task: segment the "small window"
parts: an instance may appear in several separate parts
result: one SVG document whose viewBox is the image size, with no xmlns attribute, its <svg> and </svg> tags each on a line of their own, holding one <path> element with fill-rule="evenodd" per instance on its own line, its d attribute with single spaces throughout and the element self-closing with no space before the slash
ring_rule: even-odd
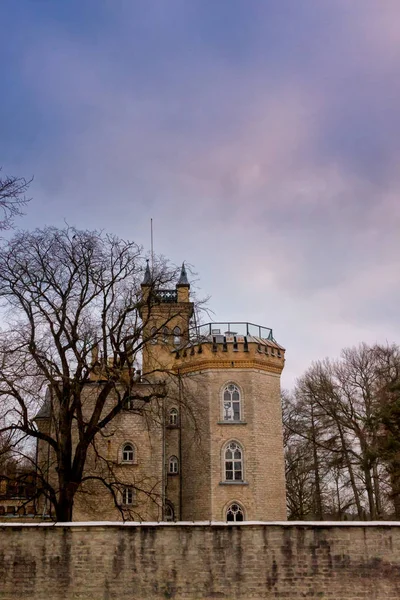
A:
<svg viewBox="0 0 400 600">
<path fill-rule="evenodd" d="M 178 411 L 176 408 L 172 408 L 169 413 L 169 425 L 172 426 L 177 426 L 178 424 Z"/>
<path fill-rule="evenodd" d="M 157 329 L 156 327 L 152 327 L 151 329 L 150 336 L 151 336 L 150 343 L 154 345 L 157 344 Z"/>
<path fill-rule="evenodd" d="M 162 331 L 162 335 L 163 343 L 166 344 L 168 343 L 169 339 L 169 331 L 167 327 L 164 327 Z"/>
<path fill-rule="evenodd" d="M 125 402 L 124 406 L 125 410 L 134 410 L 135 406 L 134 405 L 135 403 L 133 398 L 132 397 L 128 397 L 125 401 Z"/>
<path fill-rule="evenodd" d="M 241 421 L 241 399 L 240 392 L 237 386 L 233 384 L 230 384 L 225 387 L 223 394 L 223 421 Z"/>
<path fill-rule="evenodd" d="M 177 325 L 173 330 L 173 340 L 174 346 L 180 346 L 181 340 L 181 331 L 179 327 Z"/>
<path fill-rule="evenodd" d="M 179 462 L 177 457 L 175 456 L 171 456 L 169 460 L 169 466 L 168 470 L 169 474 L 178 474 L 179 472 Z"/>
<path fill-rule="evenodd" d="M 225 471 L 225 481 L 230 481 L 234 482 L 243 481 L 243 453 L 242 449 L 237 442 L 230 442 L 225 449 L 224 463 Z"/>
<path fill-rule="evenodd" d="M 173 522 L 175 519 L 174 509 L 172 505 L 173 504 L 167 503 L 165 506 L 164 515 L 165 521 L 168 522 Z"/>
<path fill-rule="evenodd" d="M 134 488 L 132 487 L 125 487 L 122 492 L 122 504 L 126 506 L 128 506 L 133 505 L 134 501 Z"/>
<path fill-rule="evenodd" d="M 242 507 L 237 503 L 232 503 L 227 510 L 226 516 L 226 520 L 229 522 L 240 522 L 244 521 L 244 515 Z"/>
<path fill-rule="evenodd" d="M 131 443 L 127 443 L 123 445 L 122 454 L 122 461 L 125 462 L 130 462 L 130 463 L 134 462 L 134 448 L 132 444 Z"/>
</svg>

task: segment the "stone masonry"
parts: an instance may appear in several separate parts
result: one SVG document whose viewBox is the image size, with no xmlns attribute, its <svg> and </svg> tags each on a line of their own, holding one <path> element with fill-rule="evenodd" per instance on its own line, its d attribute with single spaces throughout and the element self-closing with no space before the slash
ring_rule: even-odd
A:
<svg viewBox="0 0 400 600">
<path fill-rule="evenodd" d="M 290 600 L 305 598 L 322 598 L 336 600 L 397 600 L 400 596 L 400 524 L 370 523 L 345 524 L 323 523 L 286 523 L 277 524 L 251 523 L 235 525 L 225 523 L 205 524 L 136 524 L 132 523 L 53 525 L 0 525 L 0 599 L 5 600 L 20 600 L 26 597 L 36 600 L 163 600 L 167 599 L 182 600 L 218 599 L 225 600 L 283 598 Z"/>
</svg>

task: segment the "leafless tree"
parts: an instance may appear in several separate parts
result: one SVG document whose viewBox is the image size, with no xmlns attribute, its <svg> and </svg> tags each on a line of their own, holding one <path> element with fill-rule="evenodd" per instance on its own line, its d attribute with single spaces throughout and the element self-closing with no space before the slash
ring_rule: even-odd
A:
<svg viewBox="0 0 400 600">
<path fill-rule="evenodd" d="M 361 344 L 357 347 L 344 349 L 339 360 L 332 361 L 328 359 L 314 363 L 299 380 L 284 412 L 290 419 L 286 418 L 285 425 L 291 432 L 291 443 L 287 450 L 287 468 L 293 480 L 293 470 L 296 475 L 294 489 L 289 488 L 292 501 L 291 514 L 304 514 L 308 517 L 320 518 L 342 518 L 377 519 L 393 516 L 393 506 L 396 518 L 400 517 L 400 355 L 398 347 Z M 307 505 L 300 506 L 300 497 L 305 498 L 305 484 L 309 498 L 313 495 L 314 503 L 309 500 Z"/>
<path fill-rule="evenodd" d="M 22 208 L 31 200 L 25 196 L 32 179 L 28 180 L 27 179 L 14 176 L 0 176 L 0 230 L 5 230 L 13 227 L 14 218 L 23 215 Z"/>
<path fill-rule="evenodd" d="M 97 468 L 96 472 L 89 472 L 86 467 L 96 454 L 102 436 L 113 419 L 129 404 L 132 411 L 149 419 L 160 419 L 160 406 L 166 393 L 162 368 L 141 375 L 142 384 L 138 385 L 138 370 L 141 351 L 149 339 L 145 337 L 146 326 L 156 305 L 158 290 L 167 286 L 176 277 L 176 271 L 164 261 L 156 261 L 153 275 L 145 297 L 141 289 L 145 262 L 141 248 L 137 245 L 100 232 L 81 231 L 71 227 L 61 229 L 51 228 L 18 233 L 0 249 L 0 295 L 3 311 L 3 322 L 7 323 L 0 335 L 0 399 L 4 421 L 2 429 L 3 433 L 19 434 L 18 444 L 34 439 L 47 450 L 50 458 L 45 469 L 37 470 L 38 492 L 51 502 L 57 521 L 72 521 L 75 494 L 91 484 L 104 484 L 114 495 L 121 482 L 113 479 L 110 469 Z M 46 411 L 51 427 L 38 427 L 38 423 Z M 96 390 L 88 399 L 88 390 L 93 389 L 93 382 Z"/>
</svg>

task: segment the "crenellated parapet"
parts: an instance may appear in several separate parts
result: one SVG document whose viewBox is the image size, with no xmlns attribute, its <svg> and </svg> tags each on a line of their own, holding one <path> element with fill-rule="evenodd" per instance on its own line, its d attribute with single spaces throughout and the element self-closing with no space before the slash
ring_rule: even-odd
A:
<svg viewBox="0 0 400 600">
<path fill-rule="evenodd" d="M 285 359 L 285 349 L 277 343 L 273 337 L 271 329 L 245 322 L 238 323 L 223 323 L 227 328 L 224 332 L 218 323 L 210 323 L 201 326 L 192 331 L 189 342 L 181 347 L 174 350 L 175 359 L 173 368 L 183 373 L 207 369 L 254 368 L 279 374 L 283 371 Z"/>
</svg>

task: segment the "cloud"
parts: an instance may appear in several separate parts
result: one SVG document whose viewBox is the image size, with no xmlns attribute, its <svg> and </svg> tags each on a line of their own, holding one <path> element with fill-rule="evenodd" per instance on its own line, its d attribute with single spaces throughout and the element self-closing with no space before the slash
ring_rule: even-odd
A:
<svg viewBox="0 0 400 600">
<path fill-rule="evenodd" d="M 85 26 L 75 2 L 64 9 L 69 14 L 29 14 L 24 27 L 30 28 L 29 43 L 18 49 L 18 78 L 29 94 L 31 146 L 22 135 L 19 140 L 28 150 L 12 164 L 14 172 L 35 172 L 34 202 L 25 223 L 29 226 L 66 220 L 79 226 L 106 228 L 149 245 L 149 217 L 154 217 L 156 249 L 178 262 L 185 258 L 195 265 L 218 319 L 250 320 L 273 327 L 278 340 L 288 348 L 285 380 L 289 385 L 314 358 L 339 353 L 341 347 L 365 340 L 400 340 L 396 308 L 400 291 L 395 275 L 399 269 L 400 184 L 398 175 L 399 139 L 398 19 L 400 10 L 397 0 L 377 4 L 374 0 L 294 3 L 283 0 L 278 4 L 271 2 L 232 2 L 229 12 L 217 3 L 202 2 L 102 3 L 93 24 Z"/>
</svg>

